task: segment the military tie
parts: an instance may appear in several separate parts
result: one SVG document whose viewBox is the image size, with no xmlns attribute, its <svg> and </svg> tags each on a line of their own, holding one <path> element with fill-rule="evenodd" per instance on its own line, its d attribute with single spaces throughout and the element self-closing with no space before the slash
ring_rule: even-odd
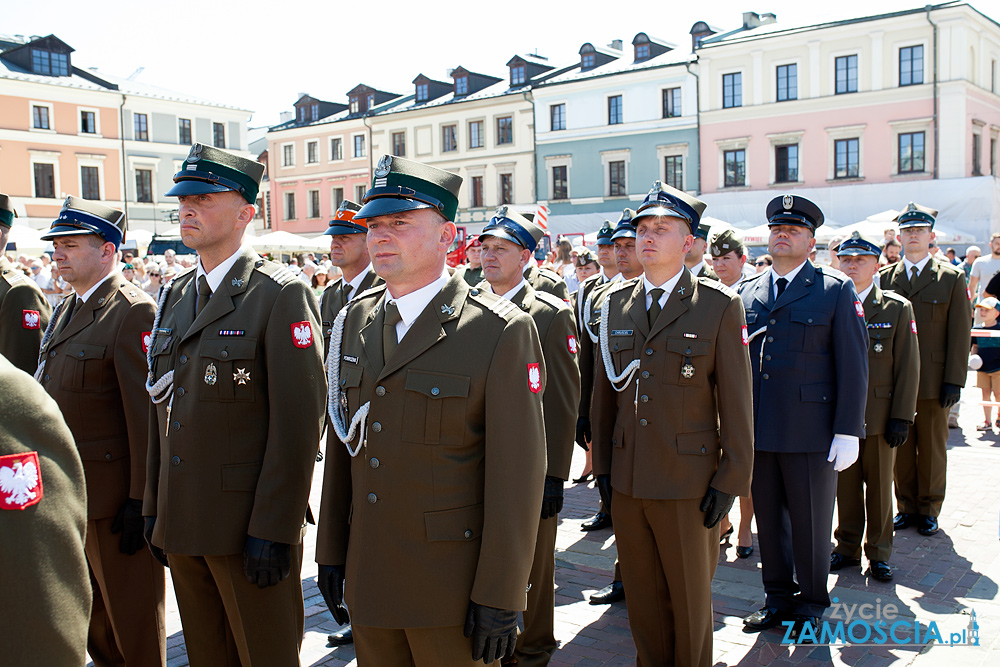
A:
<svg viewBox="0 0 1000 667">
<path fill-rule="evenodd" d="M 342 283 L 341 296 L 341 307 L 346 306 L 350 299 L 350 293 L 354 287 L 351 285 L 346 283 Z"/>
<path fill-rule="evenodd" d="M 910 284 L 911 286 L 915 284 L 919 272 L 918 267 L 914 265 L 910 269 Z"/>
<path fill-rule="evenodd" d="M 209 301 L 212 295 L 212 291 L 205 275 L 201 275 L 198 279 L 198 298 L 196 316 L 201 313 Z"/>
<path fill-rule="evenodd" d="M 74 295 L 73 298 L 74 300 L 72 306 L 69 310 L 69 313 L 66 322 L 68 324 L 82 307 L 83 301 L 78 295 Z"/>
<path fill-rule="evenodd" d="M 650 291 L 650 296 L 653 298 L 648 312 L 648 319 L 650 330 L 653 326 L 661 311 L 660 299 L 665 291 L 660 288 L 655 288 Z"/>
<path fill-rule="evenodd" d="M 387 302 L 384 307 L 384 320 L 382 337 L 383 347 L 383 359 L 385 365 L 391 357 L 398 343 L 396 328 L 396 324 L 402 320 L 395 302 Z"/>
<path fill-rule="evenodd" d="M 787 286 L 788 282 L 786 278 L 782 277 L 777 279 L 776 283 L 777 291 L 777 295 L 776 300 L 780 297 Z"/>
</svg>

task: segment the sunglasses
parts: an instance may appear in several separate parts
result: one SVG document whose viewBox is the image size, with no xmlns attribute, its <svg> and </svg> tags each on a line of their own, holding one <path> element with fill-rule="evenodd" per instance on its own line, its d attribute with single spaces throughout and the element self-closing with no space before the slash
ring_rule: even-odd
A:
<svg viewBox="0 0 1000 667">
<path fill-rule="evenodd" d="M 159 273 L 150 273 L 149 275 L 152 277 L 159 277 L 162 275 Z"/>
<path fill-rule="evenodd" d="M 757 266 L 766 266 L 769 264 L 765 261 L 759 261 L 754 264 Z"/>
</svg>

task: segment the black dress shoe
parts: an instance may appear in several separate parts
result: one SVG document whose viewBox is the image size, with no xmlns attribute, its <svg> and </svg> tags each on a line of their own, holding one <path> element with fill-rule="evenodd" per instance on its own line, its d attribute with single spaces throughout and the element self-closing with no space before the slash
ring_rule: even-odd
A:
<svg viewBox="0 0 1000 667">
<path fill-rule="evenodd" d="M 796 615 L 789 636 L 800 644 L 812 644 L 818 641 L 820 633 L 819 618 L 806 615 Z M 811 626 L 808 632 L 804 631 L 807 625 Z"/>
<path fill-rule="evenodd" d="M 588 482 L 593 479 L 593 473 L 588 473 L 580 477 L 573 479 L 573 483 L 578 484 Z"/>
<path fill-rule="evenodd" d="M 921 515 L 918 520 L 917 525 L 918 526 L 917 531 L 922 535 L 929 536 L 939 532 L 939 526 L 937 518 L 935 517 L 925 515 Z"/>
<path fill-rule="evenodd" d="M 625 595 L 623 583 L 619 581 L 613 581 L 610 585 L 591 595 L 589 601 L 591 605 L 608 604 L 620 601 L 625 599 Z"/>
<path fill-rule="evenodd" d="M 597 512 L 591 519 L 583 523 L 581 526 L 582 531 L 586 532 L 599 530 L 613 526 L 612 525 L 612 518 L 610 513 L 601 512 Z"/>
<path fill-rule="evenodd" d="M 738 558 L 743 559 L 749 558 L 754 552 L 754 546 L 737 546 L 736 550 L 736 554 Z"/>
<path fill-rule="evenodd" d="M 347 625 L 335 634 L 328 635 L 328 642 L 333 645 L 345 645 L 353 643 L 353 633 L 351 625 Z"/>
<path fill-rule="evenodd" d="M 720 534 L 720 544 L 727 542 L 734 531 L 734 526 L 731 525 L 728 530 Z"/>
<path fill-rule="evenodd" d="M 915 515 L 907 513 L 898 513 L 893 520 L 893 528 L 896 530 L 900 530 L 908 528 L 915 525 L 919 515 Z"/>
<path fill-rule="evenodd" d="M 744 627 L 744 632 L 758 632 L 766 630 L 779 625 L 781 622 L 793 619 L 792 615 L 781 611 L 774 607 L 764 606 L 762 608 L 752 613 L 743 619 Z"/>
<path fill-rule="evenodd" d="M 860 558 L 852 557 L 848 557 L 838 553 L 832 553 L 830 559 L 830 571 L 836 571 L 846 567 L 859 566 L 861 561 Z"/>
<path fill-rule="evenodd" d="M 870 563 L 870 566 L 869 570 L 872 577 L 878 581 L 885 582 L 892 580 L 893 576 L 893 572 L 887 561 L 875 561 Z"/>
</svg>

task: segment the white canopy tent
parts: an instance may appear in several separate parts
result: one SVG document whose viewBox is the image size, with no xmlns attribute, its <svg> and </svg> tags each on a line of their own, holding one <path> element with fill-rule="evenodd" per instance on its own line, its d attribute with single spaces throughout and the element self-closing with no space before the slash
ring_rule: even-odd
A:
<svg viewBox="0 0 1000 667">
<path fill-rule="evenodd" d="M 22 253 L 33 254 L 40 254 L 50 242 L 39 240 L 46 230 L 37 230 L 25 225 L 15 223 L 10 230 L 8 237 L 8 244 L 13 244 L 18 254 Z"/>
<path fill-rule="evenodd" d="M 252 246 L 256 250 L 280 252 L 303 251 L 316 250 L 312 240 L 286 231 L 276 231 L 257 237 L 244 237 L 244 241 Z"/>
</svg>

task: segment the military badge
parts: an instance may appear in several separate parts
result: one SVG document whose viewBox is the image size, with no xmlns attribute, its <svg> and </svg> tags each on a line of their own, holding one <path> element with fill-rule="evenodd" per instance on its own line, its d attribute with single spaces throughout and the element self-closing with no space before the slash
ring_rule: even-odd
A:
<svg viewBox="0 0 1000 667">
<path fill-rule="evenodd" d="M 742 343 L 744 346 L 748 346 L 749 342 L 748 329 L 746 325 L 743 325 L 741 328 Z"/>
<path fill-rule="evenodd" d="M 508 210 L 507 206 L 503 205 L 498 207 L 495 212 L 495 217 L 503 218 L 507 217 Z"/>
<path fill-rule="evenodd" d="M 250 374 L 246 370 L 242 368 L 238 368 L 236 373 L 234 373 L 233 378 L 236 383 L 240 385 L 246 385 L 249 380 L 250 382 Z"/>
<path fill-rule="evenodd" d="M 694 377 L 695 370 L 694 366 L 689 362 L 684 364 L 681 368 L 681 372 L 682 376 L 686 379 L 690 379 Z"/>
<path fill-rule="evenodd" d="M 141 337 L 141 343 L 142 349 L 144 353 L 148 353 L 149 350 L 152 344 L 152 331 L 142 332 Z"/>
<path fill-rule="evenodd" d="M 291 324 L 292 340 L 296 348 L 309 348 L 312 344 L 313 340 L 313 336 L 310 322 L 306 321 Z"/>
<path fill-rule="evenodd" d="M 864 310 L 862 305 L 860 301 L 855 301 L 854 304 L 857 316 L 863 319 L 864 315 Z"/>
<path fill-rule="evenodd" d="M 218 376 L 216 367 L 213 363 L 209 363 L 206 369 L 204 377 L 204 381 L 207 385 L 212 386 L 216 384 Z"/>
<path fill-rule="evenodd" d="M 441 305 L 441 313 L 449 316 L 453 314 L 455 310 L 454 306 L 446 305 Z"/>
<path fill-rule="evenodd" d="M 884 348 L 881 342 L 876 342 L 873 347 L 873 348 L 876 353 L 880 353 L 882 352 Z"/>
<path fill-rule="evenodd" d="M 577 340 L 575 335 L 567 335 L 567 345 L 568 349 L 571 354 L 577 354 L 578 349 Z"/>
<path fill-rule="evenodd" d="M 233 287 L 240 288 L 244 285 L 244 280 L 241 278 L 233 278 L 231 283 Z"/>
<path fill-rule="evenodd" d="M 193 164 L 197 162 L 201 159 L 201 155 L 203 148 L 203 144 L 195 144 L 190 151 L 186 161 Z"/>
<path fill-rule="evenodd" d="M 791 195 L 784 195 L 782 199 L 782 205 L 785 210 L 789 210 L 793 208 L 794 204 L 794 197 Z"/>
<path fill-rule="evenodd" d="M 40 312 L 36 310 L 23 310 L 22 317 L 22 327 L 25 329 L 34 329 L 36 330 L 40 328 Z"/>
<path fill-rule="evenodd" d="M 0 510 L 23 510 L 39 502 L 43 496 L 43 488 L 39 461 L 37 452 L 32 451 L 24 453 L 0 456 Z"/>
<path fill-rule="evenodd" d="M 392 158 L 390 155 L 383 155 L 379 161 L 374 171 L 374 177 L 383 178 L 390 174 Z"/>
<path fill-rule="evenodd" d="M 529 390 L 533 393 L 540 393 L 541 389 L 540 364 L 536 362 L 527 364 Z"/>
</svg>

